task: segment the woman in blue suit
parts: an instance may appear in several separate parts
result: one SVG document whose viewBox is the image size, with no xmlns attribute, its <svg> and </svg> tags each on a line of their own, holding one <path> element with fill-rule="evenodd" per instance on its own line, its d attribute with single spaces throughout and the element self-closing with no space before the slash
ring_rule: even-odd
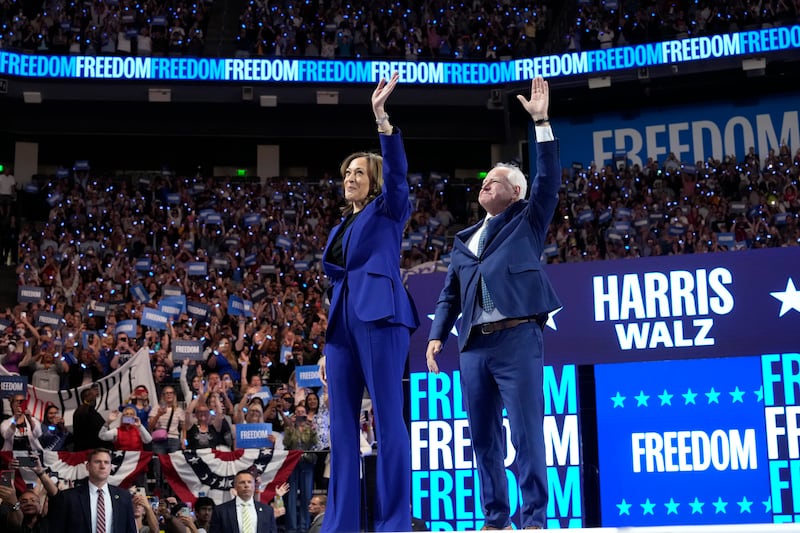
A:
<svg viewBox="0 0 800 533">
<path fill-rule="evenodd" d="M 390 124 L 384 105 L 400 79 L 396 72 L 389 81 L 381 80 L 371 98 L 383 156 L 365 152 L 350 154 L 341 165 L 345 202 L 342 222 L 331 230 L 324 255 L 324 269 L 331 282 L 329 321 L 327 332 L 325 376 L 328 384 L 330 410 L 331 468 L 327 507 L 322 528 L 323 533 L 347 533 L 360 531 L 361 512 L 359 434 L 360 407 L 365 385 L 372 399 L 379 447 L 377 462 L 374 531 L 410 531 L 410 442 L 403 415 L 404 397 L 402 380 L 409 347 L 410 334 L 419 324 L 415 308 L 401 280 L 399 264 L 403 230 L 411 212 L 407 179 L 407 162 L 400 132 Z"/>
</svg>

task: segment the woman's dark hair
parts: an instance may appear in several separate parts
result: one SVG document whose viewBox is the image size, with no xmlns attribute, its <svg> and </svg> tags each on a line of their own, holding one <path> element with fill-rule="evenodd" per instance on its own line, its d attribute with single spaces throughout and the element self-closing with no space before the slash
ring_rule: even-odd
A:
<svg viewBox="0 0 800 533">
<path fill-rule="evenodd" d="M 311 391 L 307 393 L 305 398 L 303 404 L 306 409 L 307 413 L 309 412 L 308 399 L 311 395 L 312 396 L 316 397 L 317 401 L 317 407 L 315 408 L 315 412 L 319 412 L 320 404 L 320 399 L 317 393 Z"/>
<path fill-rule="evenodd" d="M 370 187 L 365 203 L 369 203 L 380 194 L 383 184 L 382 170 L 383 166 L 382 161 L 383 159 L 381 155 L 370 152 L 355 152 L 346 157 L 340 166 L 340 175 L 344 179 L 346 171 L 353 160 L 364 157 L 367 161 L 367 171 L 370 182 Z M 342 209 L 342 214 L 346 216 L 353 212 L 353 208 L 352 204 L 347 204 Z"/>
</svg>

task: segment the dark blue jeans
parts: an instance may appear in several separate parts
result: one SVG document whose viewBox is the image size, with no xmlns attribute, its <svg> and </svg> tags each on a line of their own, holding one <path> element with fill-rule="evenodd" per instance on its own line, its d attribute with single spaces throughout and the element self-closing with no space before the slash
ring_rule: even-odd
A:
<svg viewBox="0 0 800 533">
<path fill-rule="evenodd" d="M 289 478 L 290 488 L 285 498 L 286 506 L 286 529 L 287 533 L 303 533 L 307 531 L 310 524 L 310 515 L 308 510 L 308 506 L 313 492 L 313 485 L 315 464 L 301 459 L 293 471 Z"/>
</svg>

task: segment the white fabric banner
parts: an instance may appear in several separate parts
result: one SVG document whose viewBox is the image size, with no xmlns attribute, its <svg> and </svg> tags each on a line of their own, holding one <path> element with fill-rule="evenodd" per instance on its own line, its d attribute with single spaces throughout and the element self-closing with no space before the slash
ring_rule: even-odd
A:
<svg viewBox="0 0 800 533">
<path fill-rule="evenodd" d="M 157 396 L 150 363 L 149 352 L 148 348 L 142 348 L 136 354 L 117 369 L 108 375 L 95 382 L 99 389 L 99 396 L 97 400 L 97 410 L 106 419 L 109 412 L 115 410 L 129 398 L 136 387 L 142 385 L 147 387 L 151 400 Z M 93 385 L 86 385 L 76 388 L 53 390 L 38 388 L 29 385 L 27 389 L 28 397 L 28 412 L 37 419 L 43 420 L 46 407 L 51 404 L 58 406 L 63 414 L 65 423 L 71 430 L 73 412 L 80 403 L 80 392 Z M 13 375 L 4 368 L 0 364 L 0 375 Z"/>
</svg>

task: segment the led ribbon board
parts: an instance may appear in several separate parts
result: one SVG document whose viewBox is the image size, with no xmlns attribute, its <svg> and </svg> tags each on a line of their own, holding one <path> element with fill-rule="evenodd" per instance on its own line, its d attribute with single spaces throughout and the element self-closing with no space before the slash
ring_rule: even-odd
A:
<svg viewBox="0 0 800 533">
<path fill-rule="evenodd" d="M 319 83 L 374 83 L 398 70 L 401 83 L 440 85 L 497 85 L 529 80 L 539 75 L 549 78 L 582 75 L 600 75 L 626 69 L 679 64 L 742 56 L 761 55 L 800 48 L 800 25 L 750 31 L 611 48 L 495 62 L 459 62 L 447 63 L 424 61 L 341 61 L 271 58 L 190 58 L 32 55 L 0 51 L 0 74 L 18 77 L 94 80 L 157 80 L 219 82 Z"/>
</svg>

